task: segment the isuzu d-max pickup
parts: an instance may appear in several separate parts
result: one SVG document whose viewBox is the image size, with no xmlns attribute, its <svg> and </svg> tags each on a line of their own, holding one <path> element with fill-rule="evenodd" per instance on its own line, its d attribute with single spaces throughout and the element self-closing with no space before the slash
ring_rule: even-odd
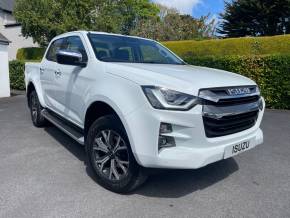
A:
<svg viewBox="0 0 290 218">
<path fill-rule="evenodd" d="M 57 36 L 49 44 L 41 63 L 27 63 L 25 67 L 25 77 L 28 103 L 33 123 L 37 127 L 43 126 L 49 121 L 86 148 L 88 164 L 93 170 L 99 183 L 106 188 L 118 193 L 131 191 L 145 181 L 147 173 L 146 168 L 189 169 L 196 169 L 217 161 L 229 158 L 253 148 L 264 141 L 260 126 L 264 111 L 265 103 L 255 82 L 243 76 L 225 71 L 189 65 L 172 52 L 157 42 L 149 39 L 97 32 L 77 31 Z"/>
</svg>

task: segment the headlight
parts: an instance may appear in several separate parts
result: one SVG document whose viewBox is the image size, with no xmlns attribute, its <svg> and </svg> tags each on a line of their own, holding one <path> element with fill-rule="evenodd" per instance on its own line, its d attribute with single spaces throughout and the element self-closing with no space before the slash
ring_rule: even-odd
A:
<svg viewBox="0 0 290 218">
<path fill-rule="evenodd" d="M 163 88 L 151 86 L 143 86 L 142 88 L 147 98 L 152 106 L 156 109 L 180 110 L 188 110 L 195 106 L 197 104 L 198 98 L 194 96 L 179 92 Z"/>
</svg>

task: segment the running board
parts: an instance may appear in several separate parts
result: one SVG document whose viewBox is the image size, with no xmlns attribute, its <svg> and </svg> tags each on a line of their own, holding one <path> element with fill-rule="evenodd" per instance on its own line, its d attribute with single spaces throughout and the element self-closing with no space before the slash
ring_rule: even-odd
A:
<svg viewBox="0 0 290 218">
<path fill-rule="evenodd" d="M 42 109 L 42 115 L 49 121 L 57 127 L 66 134 L 72 138 L 79 143 L 79 144 L 84 145 L 84 135 L 75 128 L 67 124 L 65 123 L 67 122 L 62 121 L 62 119 L 54 115 L 50 112 L 44 109 L 43 111 Z"/>
</svg>

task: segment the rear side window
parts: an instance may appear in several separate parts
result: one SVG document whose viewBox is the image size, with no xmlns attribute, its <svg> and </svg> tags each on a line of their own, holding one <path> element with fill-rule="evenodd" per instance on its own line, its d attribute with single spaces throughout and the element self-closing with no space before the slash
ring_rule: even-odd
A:
<svg viewBox="0 0 290 218">
<path fill-rule="evenodd" d="M 84 46 L 80 38 L 81 37 L 75 36 L 70 36 L 72 37 L 68 37 L 65 43 L 64 49 L 68 51 L 76 52 L 80 52 L 82 54 L 83 60 L 83 61 L 87 61 L 88 59 Z"/>
<path fill-rule="evenodd" d="M 64 38 L 60 38 L 62 39 L 58 39 L 53 42 L 50 47 L 47 53 L 46 58 L 47 60 L 56 62 L 56 53 L 60 50 L 64 48 L 63 45 L 64 47 L 64 40 L 65 42 Z"/>
</svg>

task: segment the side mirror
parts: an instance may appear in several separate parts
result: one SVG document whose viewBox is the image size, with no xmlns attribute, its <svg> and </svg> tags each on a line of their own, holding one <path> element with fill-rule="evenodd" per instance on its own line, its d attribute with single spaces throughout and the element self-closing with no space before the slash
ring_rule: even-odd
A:
<svg viewBox="0 0 290 218">
<path fill-rule="evenodd" d="M 70 65 L 82 67 L 86 67 L 87 63 L 85 62 L 83 62 L 83 58 L 81 53 L 80 52 L 76 52 L 64 50 L 59 50 L 56 55 L 57 63 L 66 65 Z"/>
</svg>

